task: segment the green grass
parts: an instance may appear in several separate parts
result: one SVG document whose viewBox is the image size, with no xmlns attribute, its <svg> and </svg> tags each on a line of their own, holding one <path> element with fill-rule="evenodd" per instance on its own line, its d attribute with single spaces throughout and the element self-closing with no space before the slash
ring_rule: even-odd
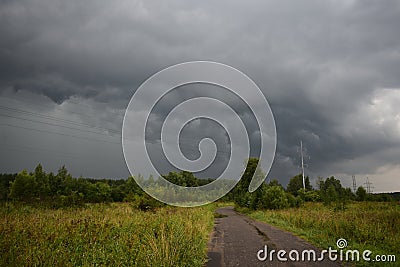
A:
<svg viewBox="0 0 400 267">
<path fill-rule="evenodd" d="M 153 212 L 145 212 L 134 209 L 127 203 L 97 204 L 88 205 L 84 208 L 66 209 L 57 210 L 9 204 L 0 206 L 0 266 L 7 266 L 203 266 L 206 260 L 207 242 L 214 223 L 213 213 L 216 205 L 194 208 L 186 208 L 166 207 L 157 209 Z"/>
<path fill-rule="evenodd" d="M 242 209 L 238 210 L 246 213 L 251 217 L 257 220 L 266 222 L 292 232 L 319 247 L 326 250 L 329 246 L 336 250 L 336 243 L 337 239 L 342 238 L 346 239 L 348 243 L 347 249 L 357 249 L 361 251 L 368 249 L 373 252 L 371 259 L 375 255 L 383 255 L 394 254 L 396 257 L 396 263 L 375 263 L 362 261 L 356 264 L 360 266 L 400 266 L 400 205 L 397 203 L 355 202 L 350 204 L 346 210 L 342 211 L 336 211 L 319 203 L 306 203 L 303 207 L 280 210 L 250 211 Z"/>
</svg>

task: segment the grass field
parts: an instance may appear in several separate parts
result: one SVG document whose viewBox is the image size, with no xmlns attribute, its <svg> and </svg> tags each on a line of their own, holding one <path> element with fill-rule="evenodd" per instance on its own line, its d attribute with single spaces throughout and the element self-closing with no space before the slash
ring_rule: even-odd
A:
<svg viewBox="0 0 400 267">
<path fill-rule="evenodd" d="M 365 266 L 400 266 L 400 206 L 398 203 L 354 202 L 349 205 L 345 211 L 335 211 L 330 207 L 325 206 L 320 203 L 306 203 L 303 207 L 280 210 L 252 211 L 238 209 L 246 213 L 252 218 L 269 223 L 294 233 L 320 248 L 327 249 L 329 246 L 336 250 L 336 242 L 339 238 L 343 238 L 347 240 L 348 245 L 347 249 L 357 249 L 361 251 L 368 249 L 372 251 L 374 255 L 396 255 L 396 263 L 377 263 L 361 261 L 356 265 Z"/>
<path fill-rule="evenodd" d="M 206 258 L 207 242 L 213 226 L 215 204 L 197 208 L 184 208 L 166 207 L 157 209 L 152 212 L 145 212 L 134 209 L 127 203 L 97 204 L 92 204 L 82 208 L 52 210 L 19 205 L 15 206 L 9 203 L 1 206 L 0 211 L 0 266 L 154 266 L 203 266 Z"/>
<path fill-rule="evenodd" d="M 128 203 L 91 204 L 81 208 L 58 209 L 36 208 L 31 206 L 8 203 L 0 206 L 0 266 L 204 266 L 206 258 L 207 242 L 214 223 L 214 211 L 217 206 L 227 206 L 226 202 L 222 204 L 215 203 L 204 207 L 190 208 L 165 207 L 146 212 L 135 209 Z M 347 249 L 370 250 L 376 255 L 396 255 L 397 263 L 385 263 L 359 262 L 359 266 L 398 266 L 400 254 L 400 205 L 396 203 L 361 202 L 349 204 L 345 211 L 336 211 L 319 203 L 307 203 L 299 208 L 279 210 L 251 211 L 242 209 L 241 211 L 258 220 L 266 222 L 292 232 L 300 236 L 321 248 L 336 247 L 336 239 L 345 238 L 348 243 Z"/>
</svg>

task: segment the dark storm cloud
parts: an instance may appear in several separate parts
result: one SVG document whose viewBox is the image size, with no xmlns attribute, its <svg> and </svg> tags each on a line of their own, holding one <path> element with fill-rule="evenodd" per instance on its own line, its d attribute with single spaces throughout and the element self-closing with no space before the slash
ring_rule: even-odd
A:
<svg viewBox="0 0 400 267">
<path fill-rule="evenodd" d="M 148 145 L 150 157 L 158 162 L 156 165 L 162 174 L 170 171 L 175 170 L 165 157 L 160 158 L 162 154 L 162 149 L 160 141 L 161 137 L 161 129 L 166 118 L 173 108 L 183 102 L 196 97 L 208 97 L 220 100 L 233 108 L 243 121 L 247 129 L 251 144 L 250 153 L 251 157 L 259 157 L 260 153 L 260 142 L 259 127 L 253 113 L 243 100 L 223 87 L 201 83 L 196 83 L 179 87 L 164 95 L 155 106 L 149 118 L 146 130 L 146 141 L 152 145 Z M 230 156 L 231 143 L 228 135 L 224 128 L 219 124 L 209 119 L 199 118 L 186 125 L 182 130 L 180 138 L 180 142 L 182 153 L 192 160 L 197 159 L 200 155 L 198 146 L 200 141 L 204 138 L 211 138 L 215 143 L 217 147 L 217 157 L 211 166 L 204 171 L 195 174 L 200 177 L 218 177 L 227 166 L 227 160 Z"/>
<path fill-rule="evenodd" d="M 398 32 L 400 24 L 400 3 L 394 0 L 376 1 L 370 0 L 348 1 L 335 0 L 323 1 L 313 0 L 305 1 L 167 1 L 45 1 L 22 1 L 1 1 L 0 6 L 0 89 L 3 96 L 15 96 L 27 91 L 45 96 L 41 101 L 47 103 L 49 98 L 55 102 L 48 113 L 82 122 L 93 126 L 114 129 L 120 128 L 124 109 L 136 88 L 152 74 L 170 65 L 191 60 L 212 60 L 232 65 L 250 76 L 261 88 L 269 101 L 275 117 L 278 134 L 277 155 L 270 177 L 286 182 L 289 177 L 299 172 L 299 140 L 303 140 L 310 156 L 308 171 L 312 176 L 340 173 L 344 175 L 358 174 L 363 175 L 372 174 L 383 167 L 397 166 L 400 153 L 400 124 L 398 102 L 400 83 L 400 38 Z M 382 188 L 389 188 L 393 180 L 382 179 Z M 174 101 L 184 100 L 185 95 L 175 95 Z M 163 106 L 156 111 L 163 115 Z"/>
</svg>

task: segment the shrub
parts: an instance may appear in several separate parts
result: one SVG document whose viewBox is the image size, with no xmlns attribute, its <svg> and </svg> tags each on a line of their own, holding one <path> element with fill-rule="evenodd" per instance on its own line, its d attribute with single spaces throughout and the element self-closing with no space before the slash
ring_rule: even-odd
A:
<svg viewBox="0 0 400 267">
<path fill-rule="evenodd" d="M 312 202 L 316 202 L 321 200 L 320 194 L 316 191 L 313 190 L 309 191 L 304 191 L 304 189 L 299 189 L 298 191 L 298 195 L 303 201 Z"/>
<path fill-rule="evenodd" d="M 267 187 L 267 188 L 264 195 L 262 199 L 263 207 L 263 208 L 272 209 L 280 209 L 289 207 L 289 202 L 286 194 L 283 189 L 279 186 L 269 186 L 271 187 Z"/>
<path fill-rule="evenodd" d="M 138 209 L 142 211 L 150 211 L 160 207 L 165 206 L 165 204 L 153 198 L 146 194 L 145 194 L 141 196 L 137 195 L 134 195 L 132 200 L 131 205 L 133 208 Z"/>
<path fill-rule="evenodd" d="M 290 207 L 296 208 L 300 207 L 303 203 L 304 202 L 302 198 L 299 196 L 296 197 L 289 193 L 286 193 L 286 196 L 288 200 L 289 206 Z"/>
</svg>

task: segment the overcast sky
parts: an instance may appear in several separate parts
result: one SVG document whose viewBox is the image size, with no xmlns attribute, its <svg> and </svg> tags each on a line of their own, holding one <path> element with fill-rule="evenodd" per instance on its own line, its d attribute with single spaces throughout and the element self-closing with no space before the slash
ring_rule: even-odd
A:
<svg viewBox="0 0 400 267">
<path fill-rule="evenodd" d="M 230 65 L 246 73 L 260 88 L 268 100 L 275 118 L 278 140 L 276 157 L 268 179 L 275 178 L 284 184 L 293 176 L 300 172 L 299 144 L 302 139 L 307 150 L 306 173 L 315 181 L 318 176 L 337 176 L 345 186 L 351 186 L 351 176 L 355 174 L 358 185 L 363 185 L 367 176 L 373 184 L 375 192 L 400 190 L 400 2 L 396 0 L 347 0 L 205 1 L 171 0 L 167 1 L 99 0 L 76 1 L 46 0 L 7 0 L 0 3 L 0 172 L 16 172 L 25 168 L 31 170 L 40 162 L 47 171 L 55 171 L 64 163 L 74 176 L 110 178 L 126 178 L 129 174 L 122 154 L 121 131 L 123 116 L 130 99 L 139 85 L 156 72 L 171 65 L 192 60 L 210 60 Z M 202 176 L 210 176 L 221 171 L 229 155 L 224 149 L 229 143 L 224 132 L 211 122 L 200 121 L 186 127 L 186 136 L 192 138 L 187 146 L 182 145 L 183 152 L 190 158 L 196 158 L 197 150 L 193 150 L 194 141 L 208 136 L 215 138 L 217 147 L 223 150 L 215 166 Z M 171 107 L 189 96 L 192 90 L 170 93 L 164 104 Z M 156 121 L 163 117 L 168 109 L 161 106 L 156 109 L 153 115 Z M 154 153 L 154 161 L 163 160 L 159 153 Z M 254 131 L 250 117 L 250 131 Z M 250 142 L 257 147 L 257 139 Z"/>
</svg>

